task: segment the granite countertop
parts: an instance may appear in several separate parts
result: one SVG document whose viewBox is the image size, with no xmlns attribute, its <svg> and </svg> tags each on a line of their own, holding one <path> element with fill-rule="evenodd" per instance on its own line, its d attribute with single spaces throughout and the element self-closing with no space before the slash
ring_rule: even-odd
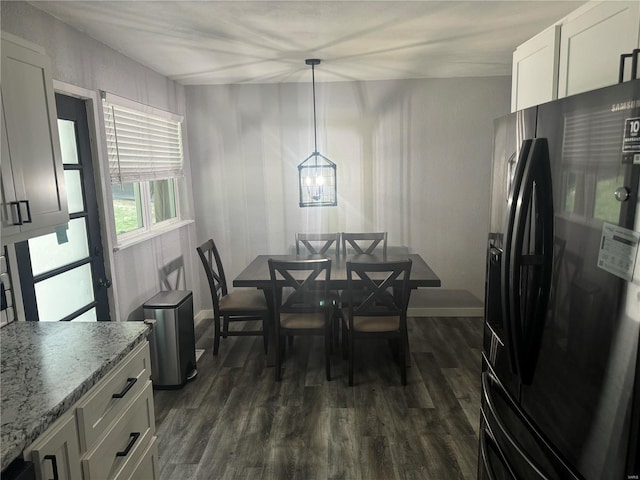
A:
<svg viewBox="0 0 640 480">
<path fill-rule="evenodd" d="M 1 365 L 0 376 L 1 416 L 0 439 L 0 470 L 4 470 L 31 443 L 75 403 L 137 345 L 146 338 L 148 326 L 142 322 L 15 322 L 0 328 L 0 353 Z"/>
</svg>

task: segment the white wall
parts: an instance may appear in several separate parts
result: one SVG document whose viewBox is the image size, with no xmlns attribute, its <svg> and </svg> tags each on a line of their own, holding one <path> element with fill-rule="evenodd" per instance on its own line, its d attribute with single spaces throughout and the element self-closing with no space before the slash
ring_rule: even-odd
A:
<svg viewBox="0 0 640 480">
<path fill-rule="evenodd" d="M 184 87 L 124 56 L 89 37 L 23 2 L 10 2 L 2 1 L 0 15 L 2 30 L 39 45 L 45 49 L 52 62 L 53 79 L 96 92 L 102 90 L 158 108 L 182 115 L 186 115 Z M 182 256 L 185 264 L 186 289 L 194 289 L 194 301 L 201 303 L 197 297 L 199 289 L 194 287 L 194 267 L 195 243 L 195 228 L 192 224 L 113 254 L 113 282 L 117 295 L 117 310 L 116 315 L 119 320 L 142 319 L 142 304 L 162 289 L 160 269 L 170 261 Z M 188 185 L 190 183 L 190 171 L 187 152 L 185 170 Z M 187 194 L 183 201 L 192 207 L 192 197 Z"/>
<path fill-rule="evenodd" d="M 441 278 L 443 288 L 464 288 L 483 299 L 485 250 L 488 222 L 493 119 L 509 112 L 510 77 L 480 78 L 317 83 L 318 150 L 338 165 L 338 207 L 302 208 L 298 206 L 297 165 L 313 151 L 312 97 L 310 84 L 200 86 L 185 86 L 190 127 L 189 136 L 198 243 L 213 237 L 222 253 L 228 279 L 232 280 L 256 254 L 285 252 L 292 245 L 295 231 L 388 231 L 390 245 L 406 245 L 422 255 Z M 212 308 L 204 290 L 202 308 Z"/>
<path fill-rule="evenodd" d="M 159 268 L 182 255 L 185 261 L 187 288 L 193 289 L 196 311 L 211 308 L 204 276 L 194 252 L 195 245 L 213 236 L 222 252 L 230 281 L 256 254 L 288 251 L 296 231 L 389 231 L 390 244 L 407 245 L 424 256 L 442 280 L 443 288 L 466 288 L 482 299 L 484 286 L 484 256 L 488 219 L 492 120 L 509 111 L 510 77 L 504 77 L 317 84 L 319 151 L 338 164 L 338 207 L 298 208 L 297 166 L 313 149 L 311 85 L 299 84 L 183 87 L 22 2 L 1 2 L 1 29 L 43 46 L 53 61 L 53 78 L 94 91 L 102 90 L 187 116 L 188 155 L 191 159 L 196 227 L 190 226 L 114 254 L 119 319 L 140 318 L 142 303 L 161 288 Z M 187 160 L 187 177 L 191 176 Z"/>
</svg>

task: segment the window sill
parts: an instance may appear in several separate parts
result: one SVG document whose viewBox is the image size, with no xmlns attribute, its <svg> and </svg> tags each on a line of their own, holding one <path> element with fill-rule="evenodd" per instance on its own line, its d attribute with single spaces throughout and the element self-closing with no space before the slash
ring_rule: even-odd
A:
<svg viewBox="0 0 640 480">
<path fill-rule="evenodd" d="M 117 252 L 138 244 L 142 243 L 172 231 L 194 223 L 194 220 L 181 220 L 160 228 L 157 228 L 129 238 L 119 243 L 113 248 L 113 252 Z"/>
</svg>

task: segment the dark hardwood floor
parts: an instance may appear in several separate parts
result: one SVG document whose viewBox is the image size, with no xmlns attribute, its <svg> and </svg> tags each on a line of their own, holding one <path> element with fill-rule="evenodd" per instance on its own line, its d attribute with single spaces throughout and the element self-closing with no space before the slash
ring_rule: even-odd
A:
<svg viewBox="0 0 640 480">
<path fill-rule="evenodd" d="M 336 354 L 332 359 L 332 381 L 325 381 L 322 340 L 315 337 L 297 338 L 283 365 L 283 381 L 276 384 L 273 368 L 266 367 L 262 339 L 255 337 L 231 337 L 221 340 L 219 356 L 212 357 L 212 328 L 210 320 L 201 321 L 196 331 L 197 347 L 207 349 L 198 362 L 198 376 L 181 390 L 155 392 L 156 423 L 159 440 L 159 465 L 162 480 L 213 479 L 319 479 L 344 480 L 475 479 L 476 474 L 480 395 L 481 318 L 410 318 L 411 366 L 406 387 L 401 387 L 399 373 L 385 341 L 356 343 L 355 387 L 347 386 L 347 364 Z"/>
</svg>

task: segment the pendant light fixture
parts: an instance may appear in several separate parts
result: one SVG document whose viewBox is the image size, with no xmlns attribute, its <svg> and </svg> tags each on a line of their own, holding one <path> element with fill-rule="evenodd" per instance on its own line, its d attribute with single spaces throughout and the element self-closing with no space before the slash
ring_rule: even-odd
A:
<svg viewBox="0 0 640 480">
<path fill-rule="evenodd" d="M 321 206 L 337 206 L 337 200 L 336 165 L 327 158 L 318 152 L 317 141 L 316 107 L 315 88 L 315 66 L 320 64 L 322 60 L 316 59 L 305 59 L 306 65 L 311 65 L 312 69 L 313 103 L 314 137 L 314 149 L 313 153 L 298 165 L 300 198 L 299 203 L 300 207 Z"/>
</svg>

